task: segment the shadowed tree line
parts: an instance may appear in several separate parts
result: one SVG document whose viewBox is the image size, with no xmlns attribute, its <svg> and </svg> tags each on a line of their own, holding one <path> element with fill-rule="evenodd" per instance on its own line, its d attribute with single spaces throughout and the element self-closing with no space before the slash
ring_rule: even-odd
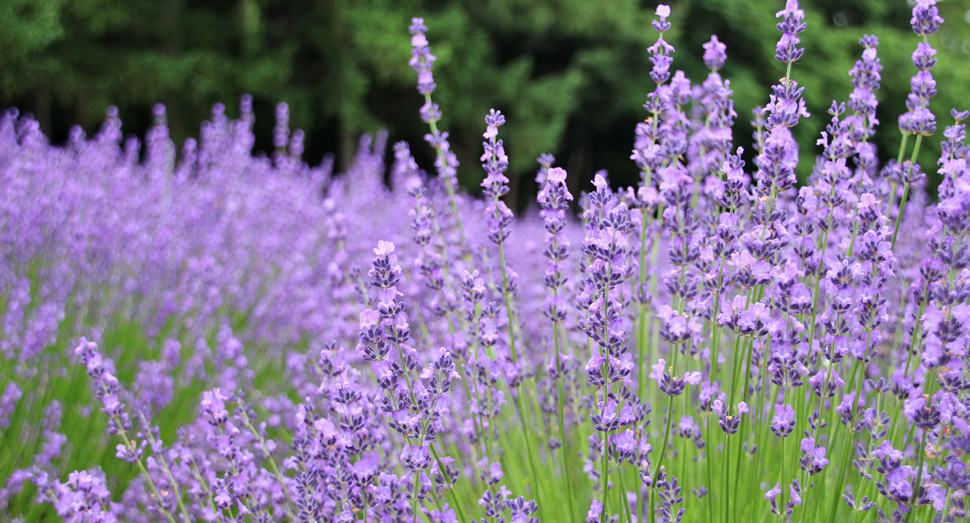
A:
<svg viewBox="0 0 970 523">
<path fill-rule="evenodd" d="M 436 99 L 444 113 L 443 123 L 462 162 L 458 179 L 474 191 L 484 173 L 478 164 L 485 115 L 492 106 L 508 115 L 503 137 L 510 157 L 511 199 L 521 209 L 534 195 L 535 158 L 550 151 L 571 174 L 569 183 L 584 187 L 597 169 L 608 169 L 615 184 L 634 184 L 638 169 L 629 158 L 635 124 L 647 115 L 641 107 L 653 85 L 647 49 L 657 38 L 650 25 L 656 5 L 653 1 L 603 0 L 4 0 L 0 7 L 0 104 L 32 112 L 53 141 L 62 142 L 75 122 L 91 133 L 98 128 L 108 105 L 118 105 L 126 132 L 141 136 L 152 121 L 151 105 L 159 101 L 167 105 L 169 125 L 177 142 L 194 135 L 215 102 L 223 102 L 234 116 L 239 95 L 250 93 L 255 99 L 257 149 L 272 149 L 273 107 L 282 100 L 290 104 L 290 127 L 306 130 L 306 160 L 316 164 L 327 151 L 335 153 L 340 167 L 353 155 L 359 134 L 387 128 L 392 141 L 408 140 L 422 165 L 431 168 L 433 151 L 422 142 L 426 128 L 416 113 L 421 103 L 408 62 L 410 54 L 408 27 L 411 16 L 424 16 L 435 56 Z M 844 101 L 852 91 L 848 71 L 863 49 L 856 43 L 863 34 L 877 34 L 883 70 L 877 141 L 882 157 L 895 157 L 900 139 L 895 118 L 904 111 L 910 76 L 916 72 L 910 58 L 918 40 L 909 26 L 910 5 L 900 0 L 819 0 L 803 3 L 809 27 L 802 35 L 806 51 L 792 75 L 804 87 L 812 118 L 803 120 L 795 134 L 802 146 L 801 178 L 809 174 L 817 149 L 814 142 L 830 118 L 824 113 L 834 99 Z M 768 100 L 769 86 L 785 73 L 773 55 L 778 35 L 771 15 L 784 6 L 782 0 L 671 1 L 673 30 L 665 36 L 676 47 L 673 69 L 682 69 L 696 83 L 706 76 L 701 46 L 714 33 L 727 45 L 728 61 L 721 74 L 730 79 L 739 118 L 734 130 L 737 142 L 750 144 L 750 110 Z M 947 22 L 930 40 L 940 52 L 934 73 L 940 91 L 931 104 L 942 129 L 950 120 L 949 107 L 970 108 L 970 0 L 941 1 L 939 10 Z M 933 136 L 920 154 L 924 167 L 932 172 L 942 136 Z"/>
</svg>

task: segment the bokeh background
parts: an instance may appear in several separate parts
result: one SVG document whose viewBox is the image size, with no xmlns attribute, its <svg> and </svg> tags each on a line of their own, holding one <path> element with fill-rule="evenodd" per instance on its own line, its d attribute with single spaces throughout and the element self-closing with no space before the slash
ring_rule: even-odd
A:
<svg viewBox="0 0 970 523">
<path fill-rule="evenodd" d="M 484 115 L 494 106 L 509 117 L 503 133 L 510 158 L 511 204 L 521 209 L 534 195 L 535 158 L 542 152 L 554 153 L 576 186 L 586 183 L 598 169 L 607 169 L 615 185 L 632 184 L 639 175 L 629 158 L 635 124 L 646 116 L 642 105 L 653 86 L 647 49 L 658 36 L 650 25 L 657 2 L 632 0 L 1 0 L 0 9 L 0 107 L 14 106 L 35 116 L 53 142 L 64 142 L 72 125 L 79 124 L 90 133 L 98 128 L 108 105 L 118 105 L 126 134 L 142 135 L 152 121 L 151 104 L 165 103 L 175 141 L 194 135 L 216 101 L 226 104 L 229 115 L 236 115 L 239 96 L 248 92 L 255 98 L 257 150 L 272 149 L 273 108 L 281 100 L 290 104 L 291 128 L 303 128 L 308 138 L 304 159 L 313 165 L 332 152 L 339 170 L 353 154 L 360 134 L 387 128 L 391 141 L 408 140 L 421 165 L 431 168 L 433 152 L 421 140 L 426 128 L 416 113 L 422 101 L 415 88 L 415 73 L 406 65 L 410 55 L 408 27 L 411 16 L 424 16 L 436 64 L 437 99 L 461 162 L 460 182 L 474 192 L 483 174 L 478 162 Z M 833 100 L 846 100 L 851 89 L 848 71 L 863 49 L 856 43 L 863 34 L 877 34 L 883 67 L 877 143 L 884 158 L 895 157 L 900 139 L 895 119 L 903 110 L 913 68 L 910 56 L 918 40 L 908 24 L 912 4 L 902 0 L 816 0 L 802 3 L 807 15 L 804 58 L 794 66 L 793 77 L 805 87 L 811 117 L 796 128 L 802 156 L 799 175 L 806 177 L 819 150 L 814 143 L 830 117 L 824 113 Z M 705 77 L 701 46 L 714 33 L 726 44 L 729 58 L 722 74 L 730 79 L 739 118 L 735 128 L 735 144 L 749 146 L 751 109 L 768 101 L 769 86 L 785 73 L 773 56 L 778 34 L 771 16 L 785 4 L 782 0 L 673 0 L 669 40 L 676 48 L 673 69 L 681 69 L 696 83 Z M 933 70 L 940 90 L 932 105 L 941 128 L 921 153 L 920 161 L 931 172 L 951 107 L 970 108 L 970 0 L 944 0 L 938 3 L 946 24 L 930 41 L 939 51 L 939 65 Z"/>
</svg>

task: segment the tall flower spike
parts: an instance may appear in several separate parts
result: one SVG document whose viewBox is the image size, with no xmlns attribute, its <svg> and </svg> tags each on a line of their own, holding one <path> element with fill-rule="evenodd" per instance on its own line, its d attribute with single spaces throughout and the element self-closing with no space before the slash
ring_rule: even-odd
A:
<svg viewBox="0 0 970 523">
<path fill-rule="evenodd" d="M 716 36 L 712 36 L 710 41 L 704 44 L 704 61 L 711 71 L 699 89 L 695 87 L 692 96 L 696 109 L 691 112 L 693 129 L 697 129 L 688 136 L 688 171 L 700 181 L 705 183 L 705 192 L 710 196 L 717 198 L 724 193 L 723 181 L 717 176 L 708 176 L 705 180 L 702 176 L 716 171 L 727 157 L 733 137 L 732 127 L 736 117 L 729 80 L 724 80 L 717 71 L 725 64 L 727 57 L 725 44 L 719 42 Z"/>
<path fill-rule="evenodd" d="M 776 45 L 776 59 L 783 63 L 790 64 L 800 59 L 805 49 L 796 47 L 802 42 L 798 36 L 805 29 L 807 24 L 803 21 L 805 17 L 804 11 L 800 9 L 797 0 L 788 0 L 785 9 L 776 13 L 776 18 L 784 17 L 783 21 L 777 24 L 777 29 L 783 33 L 782 37 Z"/>
<path fill-rule="evenodd" d="M 802 56 L 804 50 L 796 47 L 800 42 L 798 36 L 805 28 L 804 13 L 798 6 L 797 0 L 788 0 L 785 9 L 777 13 L 775 17 L 785 17 L 776 27 L 783 33 L 776 47 L 776 59 L 788 65 L 785 78 L 778 84 L 772 86 L 773 93 L 766 108 L 769 113 L 766 122 L 766 132 L 760 153 L 756 160 L 758 170 L 755 176 L 759 195 L 767 199 L 768 213 L 773 212 L 773 200 L 776 195 L 792 186 L 797 180 L 794 170 L 798 162 L 799 148 L 789 129 L 798 124 L 800 118 L 810 116 L 801 95 L 805 89 L 790 79 L 791 64 Z"/>
<path fill-rule="evenodd" d="M 509 180 L 504 174 L 508 166 L 508 159 L 501 139 L 497 139 L 499 127 L 505 123 L 505 119 L 501 112 L 492 109 L 485 119 L 487 126 L 486 132 L 482 135 L 488 140 L 483 145 L 484 150 L 481 160 L 487 175 L 482 182 L 483 194 L 490 201 L 486 210 L 486 218 L 489 229 L 489 237 L 494 243 L 499 244 L 503 243 L 509 234 L 508 228 L 513 216 L 512 212 L 500 198 L 509 192 Z"/>
<path fill-rule="evenodd" d="M 904 133 L 917 134 L 927 136 L 933 134 L 936 129 L 936 117 L 929 109 L 929 101 L 937 92 L 935 79 L 930 71 L 937 63 L 936 57 L 937 52 L 926 40 L 927 36 L 936 32 L 944 21 L 939 15 L 935 0 L 919 0 L 913 10 L 913 15 L 911 22 L 914 31 L 917 35 L 922 36 L 924 41 L 919 43 L 912 56 L 913 62 L 918 70 L 911 80 L 911 92 L 908 96 L 906 104 L 908 111 L 899 117 L 899 126 Z"/>
<path fill-rule="evenodd" d="M 435 89 L 432 71 L 436 57 L 430 53 L 429 43 L 426 36 L 427 28 L 424 24 L 423 18 L 413 18 L 409 31 L 411 33 L 412 57 L 409 64 L 414 70 L 418 72 L 418 91 L 423 95 L 430 95 Z"/>
<path fill-rule="evenodd" d="M 426 36 L 427 28 L 424 24 L 423 18 L 413 18 L 409 30 L 411 34 L 412 56 L 408 64 L 418 73 L 418 92 L 424 96 L 425 102 L 419 111 L 422 120 L 430 126 L 431 132 L 425 135 L 425 139 L 437 152 L 435 164 L 439 176 L 446 185 L 452 199 L 452 209 L 457 211 L 457 205 L 452 195 L 457 186 L 457 168 L 459 164 L 457 157 L 451 150 L 447 132 L 441 131 L 437 128 L 437 122 L 443 117 L 438 105 L 431 100 L 431 94 L 435 89 L 432 70 L 436 57 L 430 53 L 429 43 Z"/>
<path fill-rule="evenodd" d="M 843 121 L 853 131 L 852 139 L 856 142 L 868 140 L 875 134 L 874 127 L 880 123 L 875 114 L 878 103 L 875 93 L 880 87 L 882 66 L 877 55 L 878 38 L 871 35 L 866 35 L 859 42 L 864 49 L 861 59 L 856 62 L 850 73 L 854 88 L 849 98 L 848 107 L 854 113 Z M 865 154 L 860 149 L 859 158 L 866 164 L 862 167 L 869 167 L 869 154 Z M 872 162 L 872 171 L 876 168 L 875 162 Z M 856 148 L 862 148 L 860 143 Z M 874 148 L 871 153 L 874 157 Z"/>
<path fill-rule="evenodd" d="M 651 77 L 656 83 L 661 84 L 665 83 L 670 77 L 669 69 L 673 59 L 669 55 L 674 52 L 674 48 L 664 40 L 663 35 L 672 25 L 666 20 L 670 15 L 670 7 L 662 4 L 656 8 L 656 15 L 659 19 L 652 22 L 653 28 L 658 31 L 660 35 L 656 43 L 647 49 L 652 55 L 650 59 L 653 64 L 653 68 L 650 74 Z"/>
<path fill-rule="evenodd" d="M 482 143 L 484 151 L 481 157 L 486 176 L 482 182 L 483 194 L 488 201 L 485 211 L 486 221 L 488 225 L 488 238 L 498 246 L 499 259 L 498 263 L 502 278 L 499 292 L 503 295 L 508 319 L 509 347 L 512 363 L 519 364 L 515 331 L 517 327 L 512 298 L 518 287 L 518 276 L 507 264 L 505 242 L 509 235 L 513 214 L 501 197 L 509 192 L 508 179 L 504 174 L 508 166 L 508 159 L 501 139 L 497 139 L 499 127 L 505 123 L 505 119 L 501 112 L 491 109 L 485 120 L 487 125 L 486 132 L 482 135 L 488 140 Z"/>
<path fill-rule="evenodd" d="M 566 187 L 566 171 L 561 168 L 548 168 L 553 160 L 544 156 L 540 160 L 547 160 L 549 164 L 543 164 L 544 182 L 537 198 L 541 208 L 540 215 L 543 219 L 547 233 L 544 254 L 549 259 L 545 273 L 544 283 L 551 291 L 543 308 L 543 313 L 557 325 L 565 319 L 566 313 L 565 305 L 560 298 L 560 289 L 568 280 L 562 263 L 569 257 L 569 241 L 565 234 L 561 234 L 566 225 L 565 214 L 573 197 Z M 554 358 L 559 358 L 558 353 Z"/>
</svg>

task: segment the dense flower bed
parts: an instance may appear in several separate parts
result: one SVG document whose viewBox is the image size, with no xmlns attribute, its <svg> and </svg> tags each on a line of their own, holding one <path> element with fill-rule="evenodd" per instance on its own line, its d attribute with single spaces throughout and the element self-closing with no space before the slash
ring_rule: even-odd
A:
<svg viewBox="0 0 970 523">
<path fill-rule="evenodd" d="M 286 105 L 278 107 L 273 157 L 254 157 L 250 99 L 243 99 L 237 121 L 220 106 L 177 156 L 160 106 L 142 152 L 136 139 L 124 141 L 115 111 L 92 140 L 77 130 L 66 147 L 50 147 L 34 121 L 9 113 L 0 120 L 0 310 L 2 314 L 0 416 L 0 521 L 336 521 L 518 522 L 759 521 L 955 521 L 966 517 L 970 316 L 970 177 L 963 111 L 944 132 L 937 203 L 928 200 L 917 152 L 938 126 L 930 107 L 936 51 L 927 42 L 942 22 L 933 0 L 918 0 L 913 10 L 915 68 L 898 158 L 881 165 L 872 142 L 881 68 L 876 36 L 864 36 L 847 104 L 833 101 L 812 176 L 800 187 L 794 174 L 800 152 L 790 130 L 809 115 L 791 65 L 804 57 L 798 35 L 806 29 L 803 13 L 792 0 L 779 13 L 777 57 L 786 72 L 755 117 L 756 160 L 748 166 L 732 143 L 735 118 L 729 82 L 718 74 L 728 55 L 715 36 L 703 48 L 710 74 L 698 85 L 671 69 L 674 49 L 663 39 L 671 9 L 659 6 L 646 120 L 637 126 L 631 159 L 643 173 L 639 186 L 615 189 L 601 172 L 586 193 L 569 194 L 565 171 L 547 154 L 539 158 L 537 204 L 519 220 L 506 205 L 508 159 L 499 135 L 506 118 L 496 109 L 485 117 L 482 198 L 470 198 L 455 185 L 458 165 L 434 102 L 433 57 L 421 18 L 410 27 L 427 141 L 438 153 L 433 175 L 419 168 L 405 143 L 393 145 L 394 163 L 384 172 L 385 136 L 364 137 L 350 171 L 333 177 L 330 162 L 313 169 L 300 162 L 303 134 L 288 130 Z"/>
</svg>

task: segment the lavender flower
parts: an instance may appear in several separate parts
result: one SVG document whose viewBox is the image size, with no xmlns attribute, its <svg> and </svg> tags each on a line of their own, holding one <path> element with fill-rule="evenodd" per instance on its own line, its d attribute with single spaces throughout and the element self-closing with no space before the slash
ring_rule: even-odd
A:
<svg viewBox="0 0 970 523">
<path fill-rule="evenodd" d="M 787 0 L 785 9 L 776 13 L 776 18 L 785 18 L 777 26 L 778 30 L 784 34 L 776 45 L 776 59 L 783 63 L 789 64 L 800 59 L 805 50 L 796 46 L 802 42 L 797 35 L 805 30 L 807 24 L 802 21 L 805 17 L 804 11 L 800 9 L 797 0 Z"/>
<path fill-rule="evenodd" d="M 428 177 L 405 143 L 394 144 L 394 165 L 384 166 L 387 133 L 363 137 L 347 172 L 334 177 L 332 159 L 312 168 L 300 161 L 304 137 L 279 105 L 272 161 L 253 156 L 253 99 L 242 98 L 238 121 L 217 104 L 197 139 L 176 148 L 159 105 L 142 156 L 137 139 L 125 139 L 115 107 L 92 138 L 75 128 L 64 147 L 51 146 L 35 121 L 11 111 L 0 116 L 0 305 L 0 368 L 6 381 L 0 393 L 0 513 L 25 520 L 40 503 L 66 521 L 337 521 L 533 523 L 538 520 L 637 521 L 763 520 L 770 512 L 785 521 L 840 520 L 852 512 L 870 512 L 876 521 L 957 520 L 966 517 L 970 415 L 967 399 L 970 308 L 970 192 L 965 112 L 955 110 L 942 138 L 937 202 L 925 195 L 932 170 L 914 160 L 937 123 L 928 106 L 938 86 L 931 72 L 938 58 L 928 39 L 918 44 L 900 157 L 883 165 L 873 142 L 883 62 L 874 36 L 863 36 L 847 100 L 831 102 L 817 159 L 804 186 L 794 187 L 799 154 L 792 129 L 806 114 L 807 93 L 791 78 L 791 63 L 806 59 L 801 42 L 806 16 L 794 0 L 778 13 L 781 36 L 775 51 L 787 72 L 755 115 L 755 161 L 746 165 L 734 140 L 732 86 L 721 74 L 727 49 L 715 36 L 703 46 L 707 78 L 696 83 L 672 67 L 670 8 L 656 9 L 659 40 L 651 49 L 653 82 L 631 156 L 642 176 L 635 187 L 612 188 L 604 171 L 577 197 L 580 217 L 572 217 L 566 172 L 547 154 L 539 158 L 537 207 L 515 217 L 503 198 L 509 190 L 509 160 L 498 134 L 506 118 L 495 110 L 485 120 L 483 200 L 457 193 L 456 161 L 433 100 L 433 63 L 423 21 L 412 21 L 412 58 L 439 177 Z M 913 9 L 914 33 L 925 39 L 942 24 L 936 4 L 922 0 Z M 95 465 L 105 453 L 118 457 L 132 479 Z M 67 356 L 82 365 L 87 378 L 62 365 L 64 344 L 84 334 Z"/>
<path fill-rule="evenodd" d="M 422 121 L 429 124 L 431 130 L 430 134 L 425 135 L 425 140 L 437 151 L 437 158 L 435 163 L 439 176 L 444 182 L 449 191 L 453 191 L 457 185 L 457 168 L 459 164 L 456 155 L 451 151 L 447 132 L 439 131 L 436 124 L 441 119 L 442 115 L 438 105 L 432 102 L 430 97 L 436 86 L 433 80 L 432 70 L 436 57 L 430 53 L 429 43 L 426 36 L 427 29 L 422 18 L 413 18 L 409 30 L 411 34 L 412 57 L 408 64 L 418 73 L 418 92 L 424 96 L 425 101 L 420 110 Z"/>
</svg>

